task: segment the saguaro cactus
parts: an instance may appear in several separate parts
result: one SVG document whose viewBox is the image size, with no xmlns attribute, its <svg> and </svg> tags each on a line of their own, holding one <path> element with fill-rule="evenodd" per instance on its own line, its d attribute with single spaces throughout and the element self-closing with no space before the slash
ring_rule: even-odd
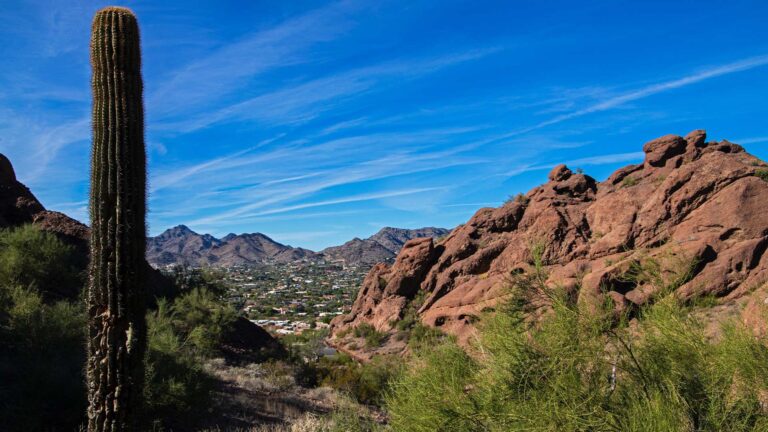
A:
<svg viewBox="0 0 768 432">
<path fill-rule="evenodd" d="M 145 304 L 146 180 L 146 159 L 144 139 L 141 63 L 138 25 L 134 14 L 126 8 L 110 7 L 97 12 L 92 23 L 91 50 L 93 103 L 92 108 L 92 149 L 90 203 L 91 228 L 88 302 L 88 430 L 92 432 L 132 430 L 141 396 L 143 380 L 143 359 L 146 343 Z"/>
</svg>

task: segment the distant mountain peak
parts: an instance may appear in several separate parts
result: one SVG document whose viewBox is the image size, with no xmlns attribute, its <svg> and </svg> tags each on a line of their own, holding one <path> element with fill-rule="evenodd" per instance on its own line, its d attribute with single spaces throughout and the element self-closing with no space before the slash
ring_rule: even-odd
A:
<svg viewBox="0 0 768 432">
<path fill-rule="evenodd" d="M 333 260 L 341 260 L 348 264 L 372 265 L 379 262 L 391 261 L 406 242 L 412 238 L 425 237 L 436 237 L 446 234 L 449 230 L 431 227 L 415 229 L 408 229 L 385 227 L 369 238 L 363 239 L 356 237 L 342 245 L 325 249 L 319 253 L 306 249 L 282 244 L 259 232 L 237 234 L 231 233 L 219 239 L 209 234 L 200 234 L 181 224 L 167 230 L 155 237 L 149 237 L 147 243 L 147 261 L 156 266 L 182 264 L 195 266 L 212 265 L 221 266 L 246 265 L 271 261 L 286 262 L 308 259 L 325 258 Z"/>
<path fill-rule="evenodd" d="M 322 253 L 327 257 L 334 260 L 342 260 L 349 264 L 358 264 L 371 265 L 381 262 L 388 262 L 392 261 L 405 243 L 413 238 L 432 237 L 440 237 L 450 232 L 450 230 L 442 228 L 427 227 L 415 229 L 409 229 L 389 227 L 383 227 L 374 235 L 366 239 L 361 239 L 356 237 L 342 245 L 324 249 Z"/>
<path fill-rule="evenodd" d="M 287 262 L 316 257 L 316 253 L 305 249 L 293 248 L 275 241 L 263 233 L 246 233 L 238 235 L 231 233 L 220 239 L 208 234 L 198 234 L 184 225 L 179 225 L 167 230 L 159 236 L 147 238 L 147 260 L 155 266 L 176 265 L 181 264 L 195 266 L 214 265 L 224 267 L 236 265 L 244 265 L 261 263 L 269 261 Z"/>
</svg>

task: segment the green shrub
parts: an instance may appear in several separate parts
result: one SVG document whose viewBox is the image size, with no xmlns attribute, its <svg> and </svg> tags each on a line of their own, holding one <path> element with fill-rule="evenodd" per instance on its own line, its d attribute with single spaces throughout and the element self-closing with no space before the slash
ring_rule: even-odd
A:
<svg viewBox="0 0 768 432">
<path fill-rule="evenodd" d="M 29 225 L 14 229 L 0 230 L 0 417 L 3 430 L 14 431 L 43 430 L 73 430 L 85 421 L 86 393 L 83 370 L 85 359 L 85 317 L 83 304 L 74 301 L 82 290 L 84 259 L 54 235 Z"/>
<path fill-rule="evenodd" d="M 146 402 L 145 427 L 188 430 L 208 415 L 213 407 L 214 378 L 204 370 L 203 363 L 216 354 L 222 337 L 238 316 L 233 308 L 217 298 L 215 294 L 200 286 L 196 286 L 186 290 L 179 290 L 182 294 L 174 300 L 158 299 L 156 310 L 150 312 L 147 317 L 148 335 L 144 397 Z"/>
<path fill-rule="evenodd" d="M 768 182 L 768 170 L 764 169 L 758 169 L 757 171 L 756 169 L 754 175 L 763 180 Z"/>
<path fill-rule="evenodd" d="M 165 300 L 160 300 L 156 311 L 150 312 L 147 317 L 148 331 L 148 344 L 146 358 L 146 382 L 144 390 L 144 399 L 146 403 L 145 423 L 154 427 L 181 427 L 190 425 L 203 418 L 211 407 L 213 380 L 203 369 L 202 357 L 195 354 L 199 351 L 194 347 L 191 353 L 184 337 L 177 329 L 178 320 Z"/>
<path fill-rule="evenodd" d="M 430 346 L 441 341 L 446 335 L 436 328 L 424 325 L 418 320 L 411 328 L 408 337 L 409 346 L 413 349 L 420 349 L 426 346 Z"/>
<path fill-rule="evenodd" d="M 202 288 L 193 288 L 192 290 L 182 295 L 174 301 L 171 310 L 174 330 L 184 339 L 184 343 L 195 350 L 199 354 L 209 356 L 215 353 L 224 333 L 233 323 L 237 317 L 237 312 L 230 306 L 215 297 L 214 293 Z"/>
<path fill-rule="evenodd" d="M 12 431 L 51 430 L 74 430 L 85 421 L 86 393 L 83 370 L 85 359 L 85 321 L 84 308 L 79 304 L 61 301 L 50 304 L 44 302 L 42 296 L 34 289 L 0 285 L 0 362 L 0 415 L 3 430 Z"/>
<path fill-rule="evenodd" d="M 708 340 L 702 323 L 667 288 L 678 286 L 688 272 L 686 268 L 672 269 L 659 268 L 646 262 L 634 270 L 634 277 L 647 283 L 654 280 L 661 285 L 656 302 L 638 311 L 636 324 L 630 329 L 625 319 L 616 324 L 610 319 L 609 311 L 586 311 L 560 290 L 542 284 L 546 277 L 541 268 L 515 279 L 508 304 L 493 316 L 484 320 L 480 330 L 480 341 L 472 350 L 478 354 L 474 360 L 449 339 L 420 351 L 401 377 L 395 381 L 386 400 L 393 430 L 426 431 L 468 431 L 547 430 L 570 431 L 610 430 L 621 431 L 737 431 L 768 430 L 768 420 L 764 414 L 764 398 L 768 388 L 768 348 L 765 340 L 755 338 L 748 330 L 736 323 L 725 326 L 724 336 L 716 341 Z M 550 310 L 534 323 L 526 318 L 544 304 Z"/>
<path fill-rule="evenodd" d="M 366 347 L 370 348 L 379 347 L 383 342 L 386 336 L 385 334 L 376 330 L 371 324 L 365 323 L 361 323 L 354 329 L 353 333 L 355 337 L 360 338 L 364 338 L 366 343 Z"/>
<path fill-rule="evenodd" d="M 622 187 L 631 187 L 636 185 L 640 183 L 638 179 L 634 177 L 628 176 L 623 179 L 621 183 Z"/>
<path fill-rule="evenodd" d="M 31 224 L 14 229 L 0 230 L 0 285 L 7 286 L 35 287 L 47 296 L 51 296 L 55 298 L 76 298 L 84 286 L 84 272 L 85 266 L 84 257 L 78 256 L 73 247 L 65 244 L 53 234 L 42 231 Z"/>
<path fill-rule="evenodd" d="M 331 357 L 324 357 L 317 362 L 318 381 L 323 385 L 331 387 L 346 393 L 360 403 L 375 405 L 380 405 L 393 377 L 397 375 L 402 362 L 397 358 L 388 356 L 379 356 L 367 363 L 360 363 L 353 360 L 348 355 L 341 354 Z"/>
<path fill-rule="evenodd" d="M 227 291 L 227 286 L 223 281 L 224 279 L 222 271 L 214 268 L 194 268 L 183 266 L 174 266 L 167 275 L 173 282 L 177 296 L 193 291 L 195 289 L 202 289 L 211 293 L 216 297 L 219 298 L 225 295 Z"/>
<path fill-rule="evenodd" d="M 530 198 L 523 194 L 523 193 L 519 193 L 513 196 L 509 196 L 505 202 L 505 205 L 510 203 L 515 202 L 525 205 L 529 204 Z"/>
</svg>

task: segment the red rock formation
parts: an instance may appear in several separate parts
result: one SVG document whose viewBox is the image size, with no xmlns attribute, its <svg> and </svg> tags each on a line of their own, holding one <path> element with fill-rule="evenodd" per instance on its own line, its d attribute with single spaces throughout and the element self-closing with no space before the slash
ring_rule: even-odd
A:
<svg viewBox="0 0 768 432">
<path fill-rule="evenodd" d="M 39 202 L 29 189 L 17 180 L 14 170 L 9 160 L 2 154 L 0 154 L 0 228 L 9 227 L 31 222 L 35 214 L 44 210 L 43 206 Z"/>
<path fill-rule="evenodd" d="M 685 137 L 670 135 L 650 141 L 642 147 L 646 155 L 644 163 L 621 168 L 601 183 L 561 165 L 551 171 L 548 182 L 529 191 L 524 197 L 497 208 L 483 208 L 436 245 L 429 239 L 410 242 L 391 267 L 383 264 L 374 267 L 366 278 L 349 315 L 337 317 L 332 323 L 332 339 L 361 323 L 370 323 L 381 331 L 391 331 L 391 323 L 400 317 L 419 289 L 425 292 L 426 300 L 418 312 L 423 323 L 456 335 L 465 342 L 473 332 L 473 324 L 484 309 L 494 308 L 504 296 L 512 273 L 529 268 L 534 245 L 542 245 L 550 282 L 571 289 L 580 301 L 596 304 L 610 295 L 617 309 L 631 308 L 649 301 L 654 287 L 629 283 L 621 277 L 640 256 L 697 263 L 692 278 L 677 290 L 682 299 L 714 293 L 723 305 L 746 306 L 744 317 L 754 328 L 768 330 L 761 317 L 768 300 L 768 254 L 764 254 L 768 244 L 768 182 L 755 175 L 757 170 L 765 170 L 768 165 L 729 141 L 706 142 L 706 132 L 697 129 Z"/>
</svg>

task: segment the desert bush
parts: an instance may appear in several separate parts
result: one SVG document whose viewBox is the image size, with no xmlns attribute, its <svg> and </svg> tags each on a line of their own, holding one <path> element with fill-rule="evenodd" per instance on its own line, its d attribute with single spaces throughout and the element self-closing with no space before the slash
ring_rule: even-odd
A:
<svg viewBox="0 0 768 432">
<path fill-rule="evenodd" d="M 379 347 L 383 342 L 386 336 L 385 334 L 376 330 L 371 324 L 365 323 L 361 323 L 353 330 L 353 335 L 358 338 L 364 338 L 366 347 L 370 348 Z"/>
<path fill-rule="evenodd" d="M 158 299 L 156 310 L 150 311 L 147 316 L 148 336 L 144 397 L 146 404 L 144 418 L 146 427 L 189 428 L 208 414 L 213 405 L 214 377 L 203 368 L 206 361 L 217 354 L 223 336 L 237 317 L 233 308 L 217 298 L 215 294 L 200 286 L 195 286 L 187 290 L 179 290 L 182 294 L 173 300 Z"/>
<path fill-rule="evenodd" d="M 765 181 L 768 181 L 768 170 L 764 169 L 757 169 L 759 170 L 755 170 L 755 176 Z"/>
<path fill-rule="evenodd" d="M 85 421 L 86 393 L 83 370 L 85 359 L 85 317 L 83 305 L 75 300 L 61 299 L 66 297 L 75 298 L 82 288 L 84 264 L 71 247 L 65 244 L 54 235 L 29 225 L 14 229 L 0 230 L 0 348 L 0 417 L 3 430 L 14 431 L 43 430 L 73 430 Z"/>
<path fill-rule="evenodd" d="M 332 356 L 324 357 L 315 363 L 315 373 L 317 373 L 317 381 L 322 385 L 338 390 L 352 398 L 357 402 L 372 405 L 381 405 L 385 394 L 388 390 L 390 381 L 399 373 L 401 362 L 396 358 L 388 356 L 379 356 L 367 363 L 359 363 L 343 353 Z"/>
<path fill-rule="evenodd" d="M 202 288 L 196 287 L 174 300 L 171 309 L 171 321 L 175 331 L 179 333 L 187 345 L 201 355 L 210 356 L 216 354 L 216 350 L 220 343 L 223 335 L 231 326 L 237 318 L 237 313 L 233 308 L 222 301 L 217 299 L 214 293 Z"/>
<path fill-rule="evenodd" d="M 768 348 L 764 339 L 758 339 L 736 322 L 724 326 L 724 337 L 709 341 L 697 317 L 668 290 L 680 282 L 686 271 L 669 271 L 641 262 L 633 271 L 634 276 L 646 282 L 657 281 L 660 293 L 655 302 L 637 311 L 635 324 L 630 328 L 626 320 L 611 320 L 608 311 L 586 311 L 560 289 L 545 286 L 536 272 L 517 279 L 511 288 L 510 300 L 500 311 L 484 320 L 480 328 L 480 342 L 471 350 L 477 354 L 472 358 L 448 338 L 433 347 L 420 350 L 402 376 L 394 382 L 386 401 L 393 429 L 413 431 L 466 431 L 547 430 L 570 431 L 606 430 L 623 431 L 739 431 L 766 430 L 765 395 L 768 390 Z M 530 312 L 540 307 L 549 310 L 535 323 L 528 319 Z"/>
<path fill-rule="evenodd" d="M 170 305 L 164 300 L 159 300 L 157 310 L 150 312 L 147 317 L 148 331 L 148 344 L 146 358 L 146 371 L 144 397 L 146 403 L 145 422 L 153 427 L 189 425 L 193 424 L 207 413 L 211 405 L 213 385 L 212 377 L 204 371 L 202 353 L 195 345 L 195 339 L 187 339 L 184 333 L 178 330 L 179 320 L 174 314 L 175 305 Z"/>
<path fill-rule="evenodd" d="M 208 292 L 213 294 L 217 299 L 226 294 L 228 288 L 224 282 L 223 274 L 221 270 L 213 268 L 193 268 L 181 265 L 177 265 L 165 274 L 173 281 L 175 289 L 175 295 L 179 296 L 197 289 L 203 289 Z"/>
<path fill-rule="evenodd" d="M 39 292 L 32 288 L 0 285 L 0 380 L 0 415 L 3 430 L 12 431 L 51 430 L 73 430 L 85 420 L 86 394 L 83 370 L 85 359 L 85 321 L 84 308 L 79 304 L 63 301 L 46 303 Z"/>
<path fill-rule="evenodd" d="M 621 185 L 623 187 L 631 187 L 636 185 L 640 183 L 638 179 L 634 177 L 629 176 L 627 177 L 626 177 L 622 180 Z"/>
<path fill-rule="evenodd" d="M 21 227 L 13 229 L 0 230 L 0 285 L 8 287 L 12 286 L 31 287 L 35 288 L 47 296 L 75 298 L 81 291 L 85 283 L 84 273 L 85 261 L 75 253 L 74 248 L 64 243 L 54 235 L 40 230 L 32 225 L 26 225 Z"/>
</svg>

